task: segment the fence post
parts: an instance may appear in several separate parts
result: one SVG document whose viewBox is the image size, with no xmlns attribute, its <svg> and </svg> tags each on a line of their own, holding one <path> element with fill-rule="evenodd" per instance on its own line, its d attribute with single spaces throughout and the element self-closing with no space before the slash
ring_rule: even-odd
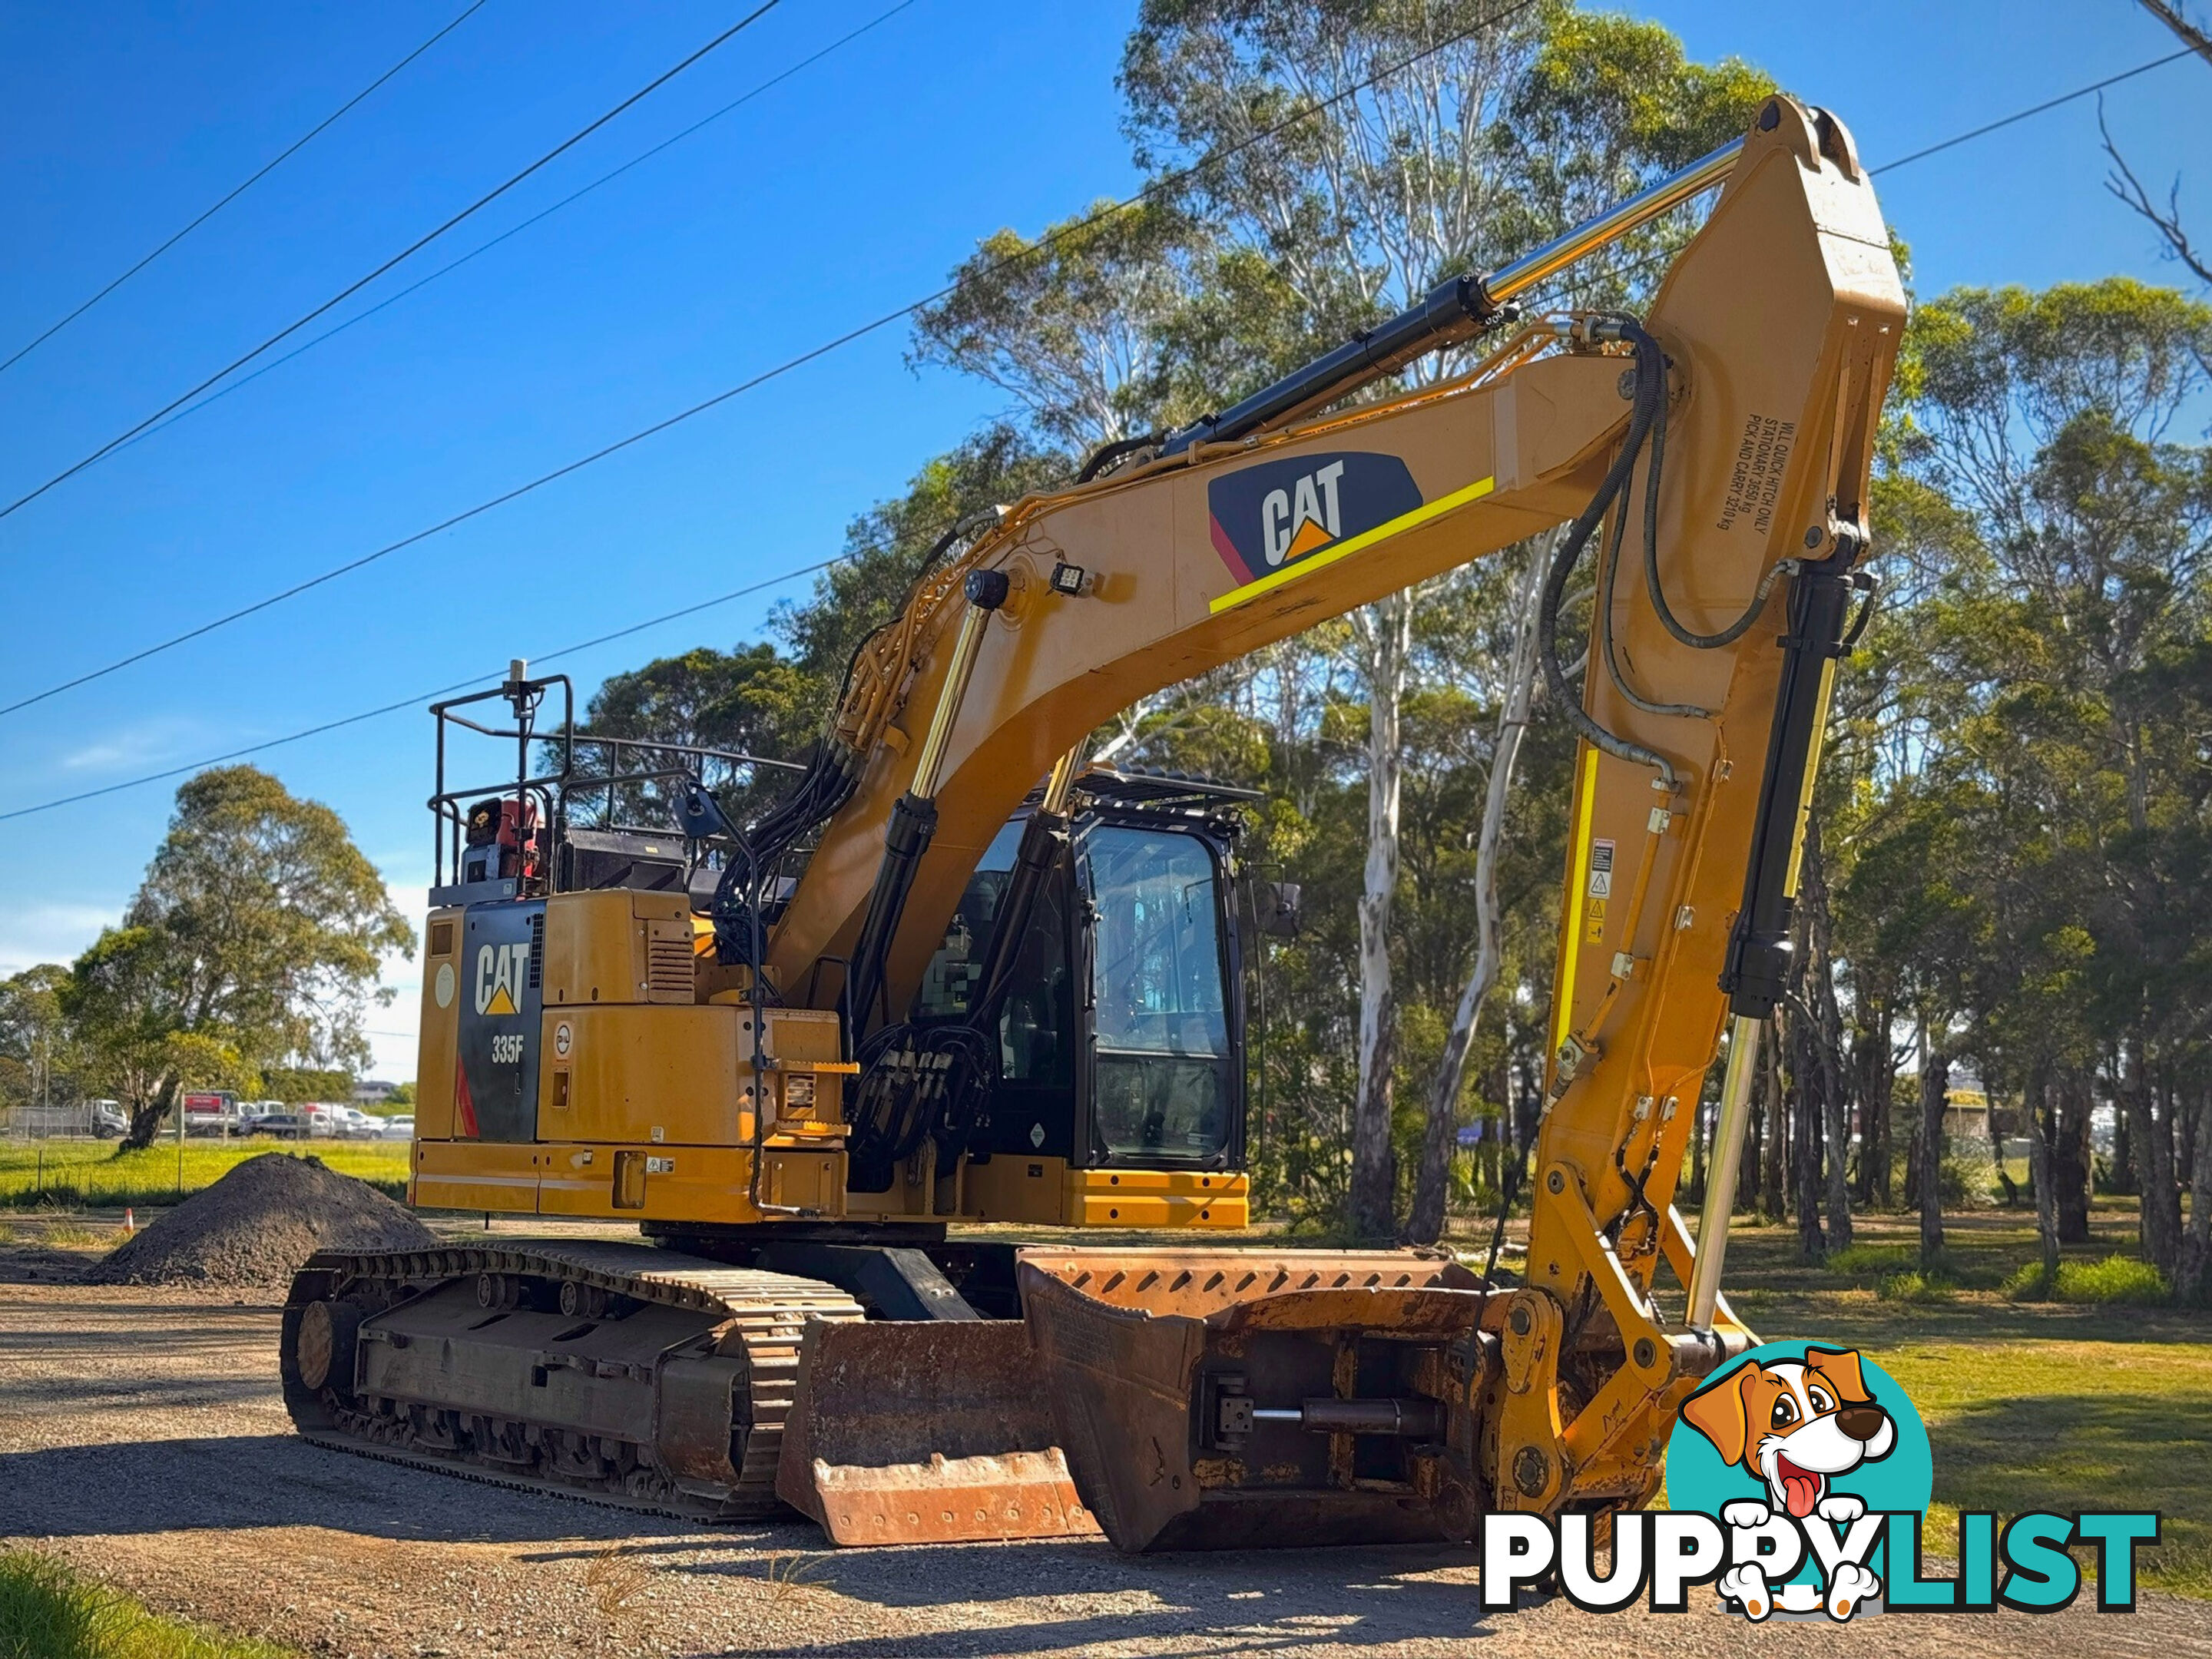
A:
<svg viewBox="0 0 2212 1659">
<path fill-rule="evenodd" d="M 44 1148 L 42 1140 L 36 1149 L 36 1173 L 34 1180 L 34 1198 L 43 1194 L 43 1176 Z"/>
</svg>

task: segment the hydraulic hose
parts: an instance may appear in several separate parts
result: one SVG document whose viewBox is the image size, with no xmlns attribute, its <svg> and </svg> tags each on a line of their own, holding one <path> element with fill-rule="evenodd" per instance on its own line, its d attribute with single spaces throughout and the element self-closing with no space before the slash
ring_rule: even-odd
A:
<svg viewBox="0 0 2212 1659">
<path fill-rule="evenodd" d="M 1613 336 L 1636 343 L 1634 400 L 1629 428 L 1621 447 L 1590 502 L 1574 521 L 1555 552 L 1541 592 L 1538 623 L 1539 653 L 1548 688 L 1577 732 L 1604 753 L 1656 769 L 1662 787 L 1671 793 L 1677 788 L 1678 777 L 1671 763 L 1660 753 L 1612 732 L 1590 717 L 1571 690 L 1559 653 L 1559 614 L 1571 573 L 1614 501 L 1622 495 L 1650 430 L 1664 393 L 1656 345 L 1632 319 L 1609 316 L 1601 325 Z"/>
<path fill-rule="evenodd" d="M 1127 457 L 1159 444 L 1162 438 L 1157 434 L 1145 434 L 1109 442 L 1093 452 L 1084 463 L 1075 479 L 1077 484 L 1087 483 Z"/>
<path fill-rule="evenodd" d="M 1749 605 L 1732 624 L 1716 634 L 1700 634 L 1686 627 L 1673 612 L 1664 592 L 1658 567 L 1658 515 L 1668 416 L 1668 368 L 1665 356 L 1649 335 L 1632 321 L 1622 331 L 1636 346 L 1640 364 L 1648 353 L 1657 366 L 1658 397 L 1650 436 L 1650 451 L 1644 507 L 1644 562 L 1647 588 L 1656 613 L 1672 637 L 1685 646 L 1701 650 L 1719 649 L 1735 642 L 1754 624 L 1764 610 L 1775 583 L 1800 568 L 1801 560 L 1779 560 L 1762 579 Z"/>
<path fill-rule="evenodd" d="M 1595 628 L 1599 635 L 1606 666 L 1612 684 L 1626 701 L 1642 712 L 1663 716 L 1698 719 L 1711 718 L 1712 712 L 1697 705 L 1656 702 L 1644 697 L 1630 684 L 1620 662 L 1612 621 L 1613 602 L 1625 544 L 1627 515 L 1624 510 L 1613 513 L 1610 547 L 1603 564 L 1595 612 Z"/>
</svg>

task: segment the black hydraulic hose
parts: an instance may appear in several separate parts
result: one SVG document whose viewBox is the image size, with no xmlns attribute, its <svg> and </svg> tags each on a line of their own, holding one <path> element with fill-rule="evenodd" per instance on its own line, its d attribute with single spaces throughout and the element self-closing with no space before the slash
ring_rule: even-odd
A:
<svg viewBox="0 0 2212 1659">
<path fill-rule="evenodd" d="M 1074 481 L 1079 484 L 1087 483 L 1115 463 L 1132 454 L 1158 445 L 1161 440 L 1158 434 L 1146 434 L 1109 442 L 1095 450 L 1084 463 Z"/>
<path fill-rule="evenodd" d="M 902 610 L 911 605 L 922 584 L 950 549 L 962 538 L 999 523 L 1001 515 L 1000 507 L 993 505 L 965 515 L 951 526 L 933 545 L 917 567 L 910 584 Z"/>
<path fill-rule="evenodd" d="M 1702 635 L 1686 628 L 1672 611 L 1663 589 L 1658 567 L 1658 514 L 1667 421 L 1668 391 L 1666 358 L 1654 340 L 1634 323 L 1624 324 L 1623 335 L 1635 343 L 1640 363 L 1648 353 L 1657 365 L 1659 384 L 1656 407 L 1651 427 L 1644 510 L 1644 568 L 1647 587 L 1656 613 L 1670 635 L 1681 644 L 1700 650 L 1719 649 L 1735 642 L 1757 622 L 1777 581 L 1800 568 L 1800 560 L 1781 559 L 1764 576 L 1749 605 L 1733 624 L 1716 634 Z"/>
<path fill-rule="evenodd" d="M 1627 514 L 1623 509 L 1614 511 L 1609 550 L 1602 566 L 1595 615 L 1607 671 L 1613 686 L 1632 706 L 1645 713 L 1664 716 L 1686 718 L 1711 718 L 1712 711 L 1694 705 L 1660 703 L 1646 699 L 1630 684 L 1620 662 L 1612 621 L 1621 557 L 1625 546 Z"/>
<path fill-rule="evenodd" d="M 1615 319 L 1624 337 L 1636 339 L 1634 405 L 1628 430 L 1620 449 L 1592 500 L 1573 522 L 1554 554 L 1540 598 L 1539 618 L 1539 653 L 1550 691 L 1576 731 L 1601 752 L 1656 769 L 1665 789 L 1671 793 L 1677 787 L 1677 775 L 1670 762 L 1656 751 L 1616 735 L 1592 719 L 1570 689 L 1558 649 L 1559 614 L 1571 574 L 1614 501 L 1621 495 L 1652 426 L 1656 404 L 1663 397 L 1662 378 L 1655 360 L 1659 355 L 1655 343 L 1629 319 Z"/>
</svg>

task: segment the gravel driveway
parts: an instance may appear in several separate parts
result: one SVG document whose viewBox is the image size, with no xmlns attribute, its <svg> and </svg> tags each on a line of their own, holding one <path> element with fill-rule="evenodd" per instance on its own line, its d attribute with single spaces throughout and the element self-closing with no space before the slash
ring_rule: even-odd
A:
<svg viewBox="0 0 2212 1659">
<path fill-rule="evenodd" d="M 157 1607 L 328 1654 L 408 1656 L 771 1653 L 849 1659 L 982 1654 L 1056 1656 L 1356 1655 L 1827 1654 L 1844 1649 L 1913 1656 L 2212 1654 L 2212 1605 L 2150 1596 L 2134 1617 L 2099 1616 L 2085 1604 L 2055 1618 L 1889 1616 L 1842 1632 L 1811 1625 L 1753 1628 L 1718 1614 L 1584 1616 L 1562 1603 L 1484 1617 L 1467 1552 L 1440 1548 L 1279 1552 L 1124 1559 L 1100 1542 L 826 1552 L 811 1525 L 705 1529 L 424 1473 L 306 1446 L 292 1437 L 275 1388 L 276 1309 L 174 1291 L 0 1284 L 0 1540 L 48 1548 L 128 1588 Z"/>
</svg>

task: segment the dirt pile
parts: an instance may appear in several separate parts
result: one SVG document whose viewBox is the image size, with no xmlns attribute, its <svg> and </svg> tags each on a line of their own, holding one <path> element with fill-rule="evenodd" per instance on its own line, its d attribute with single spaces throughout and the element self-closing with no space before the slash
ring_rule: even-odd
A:
<svg viewBox="0 0 2212 1659">
<path fill-rule="evenodd" d="M 320 1249 L 404 1249 L 434 1244 L 436 1238 L 408 1210 L 362 1182 L 335 1172 L 314 1157 L 271 1153 L 247 1159 L 115 1249 L 93 1268 L 88 1278 L 96 1283 L 239 1286 L 283 1289 L 307 1257 Z"/>
</svg>

